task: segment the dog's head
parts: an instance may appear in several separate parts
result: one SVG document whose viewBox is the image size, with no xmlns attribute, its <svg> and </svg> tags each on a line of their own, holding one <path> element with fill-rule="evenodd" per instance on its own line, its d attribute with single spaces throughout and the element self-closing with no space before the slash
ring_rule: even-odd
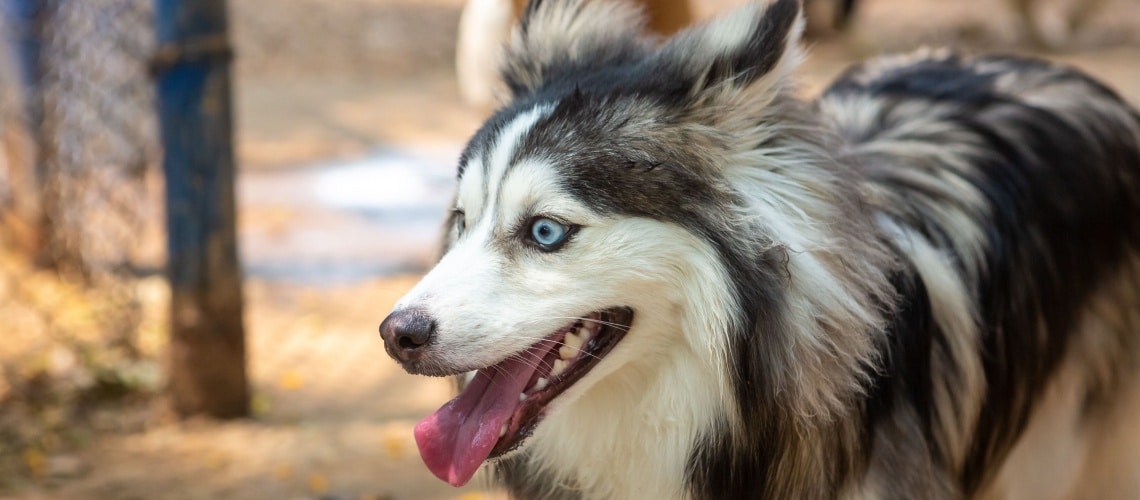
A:
<svg viewBox="0 0 1140 500">
<path fill-rule="evenodd" d="M 425 462 L 440 477 L 454 484 L 465 484 L 484 460 L 506 453 L 521 444 L 545 416 L 572 402 L 621 370 L 653 370 L 656 363 L 683 350 L 714 365 L 729 349 L 726 331 L 744 320 L 736 313 L 769 299 L 762 290 L 732 286 L 742 275 L 779 277 L 782 263 L 762 257 L 774 245 L 763 221 L 752 221 L 726 170 L 780 131 L 772 119 L 788 73 L 800 57 L 796 43 L 803 25 L 797 0 L 757 4 L 659 43 L 641 35 L 642 14 L 626 3 L 595 0 L 533 0 L 526 10 L 506 52 L 504 76 L 513 97 L 472 139 L 460 161 L 457 194 L 445 255 L 382 323 L 381 331 L 388 352 L 410 373 L 440 376 L 476 371 L 462 394 L 418 425 L 417 436 Z"/>
</svg>

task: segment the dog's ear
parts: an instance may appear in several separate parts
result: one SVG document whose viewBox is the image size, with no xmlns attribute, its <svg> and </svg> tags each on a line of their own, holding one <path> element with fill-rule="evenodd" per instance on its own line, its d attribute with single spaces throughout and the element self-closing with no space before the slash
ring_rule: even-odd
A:
<svg viewBox="0 0 1140 500">
<path fill-rule="evenodd" d="M 640 8 L 626 1 L 596 0 L 531 0 L 527 5 L 505 49 L 502 70 L 503 79 L 514 97 L 520 97 L 541 88 L 545 83 L 576 74 L 588 73 L 605 67 L 629 63 L 640 59 L 652 51 L 653 44 L 644 33 L 646 15 Z"/>
<path fill-rule="evenodd" d="M 804 25 L 800 0 L 775 0 L 767 3 L 753 3 L 712 21 L 681 32 L 665 43 L 657 54 L 655 65 L 661 73 L 679 79 L 688 105 L 701 121 L 716 125 L 727 119 L 756 119 L 781 91 L 789 87 L 789 75 L 802 58 L 800 40 Z"/>
</svg>

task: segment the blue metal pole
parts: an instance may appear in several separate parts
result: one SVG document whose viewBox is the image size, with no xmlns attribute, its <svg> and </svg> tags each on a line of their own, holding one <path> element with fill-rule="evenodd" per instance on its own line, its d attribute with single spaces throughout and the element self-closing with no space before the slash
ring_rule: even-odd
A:
<svg viewBox="0 0 1140 500">
<path fill-rule="evenodd" d="M 19 127 L 26 134 L 6 133 L 3 138 L 9 151 L 10 164 L 8 193 L 15 218 L 9 221 L 20 226 L 7 228 L 19 235 L 15 239 L 21 247 L 39 263 L 43 260 L 43 232 L 48 229 L 42 208 L 44 175 L 44 164 L 42 159 L 43 137 L 42 57 L 43 35 L 48 9 L 46 0 L 0 0 L 0 13 L 3 17 L 5 30 L 0 35 L 0 50 L 10 50 L 14 56 L 15 68 L 21 89 L 22 106 Z"/>
<path fill-rule="evenodd" d="M 155 0 L 156 31 L 159 48 L 152 66 L 156 76 L 159 119 L 164 150 L 163 165 L 166 181 L 168 245 L 168 274 L 172 291 L 170 365 L 170 388 L 174 409 L 182 416 L 202 414 L 223 418 L 249 415 L 249 391 L 245 365 L 245 343 L 242 319 L 243 305 L 235 229 L 234 163 L 230 61 L 225 0 Z"/>
<path fill-rule="evenodd" d="M 41 29 L 42 15 L 45 11 L 42 0 L 4 0 L 3 4 L 7 30 L 15 51 L 18 75 L 24 91 L 26 112 L 29 121 L 38 124 L 40 115 L 37 96 L 39 91 L 42 74 L 40 70 L 40 55 L 42 50 Z"/>
</svg>

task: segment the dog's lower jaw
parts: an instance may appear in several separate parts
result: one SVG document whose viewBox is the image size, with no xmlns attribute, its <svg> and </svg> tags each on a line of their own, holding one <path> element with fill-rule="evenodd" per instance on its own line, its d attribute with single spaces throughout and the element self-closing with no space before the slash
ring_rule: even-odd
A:
<svg viewBox="0 0 1140 500">
<path fill-rule="evenodd" d="M 715 424 L 716 416 L 725 414 L 715 374 L 698 363 L 683 358 L 696 355 L 686 347 L 678 347 L 677 351 L 658 353 L 623 365 L 606 375 L 605 384 L 598 384 L 574 398 L 560 403 L 542 423 L 513 460 L 522 460 L 527 473 L 506 478 L 508 489 L 515 492 L 541 491 L 541 486 L 526 481 L 540 481 L 574 490 L 578 497 L 590 499 L 634 498 L 687 499 L 686 472 L 695 443 Z M 560 498 L 555 492 L 548 492 L 541 498 Z"/>
</svg>

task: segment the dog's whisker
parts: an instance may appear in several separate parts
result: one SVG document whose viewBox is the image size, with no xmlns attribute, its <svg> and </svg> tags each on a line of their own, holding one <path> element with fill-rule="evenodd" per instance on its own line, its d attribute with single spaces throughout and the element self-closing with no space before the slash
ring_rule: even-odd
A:
<svg viewBox="0 0 1140 500">
<path fill-rule="evenodd" d="M 546 342 L 555 345 L 552 347 L 559 347 L 569 345 L 565 341 L 555 340 L 548 337 L 519 336 L 517 338 L 525 340 L 534 340 L 536 345 Z M 584 348 L 578 346 L 578 352 L 582 355 L 590 357 L 598 360 L 603 359 L 599 356 L 590 352 Z M 514 353 L 518 355 L 522 353 Z"/>
<path fill-rule="evenodd" d="M 626 325 L 584 317 L 571 317 L 549 316 L 550 319 L 566 319 L 580 321 L 590 322 L 607 326 L 624 331 L 628 331 L 630 327 Z"/>
</svg>

